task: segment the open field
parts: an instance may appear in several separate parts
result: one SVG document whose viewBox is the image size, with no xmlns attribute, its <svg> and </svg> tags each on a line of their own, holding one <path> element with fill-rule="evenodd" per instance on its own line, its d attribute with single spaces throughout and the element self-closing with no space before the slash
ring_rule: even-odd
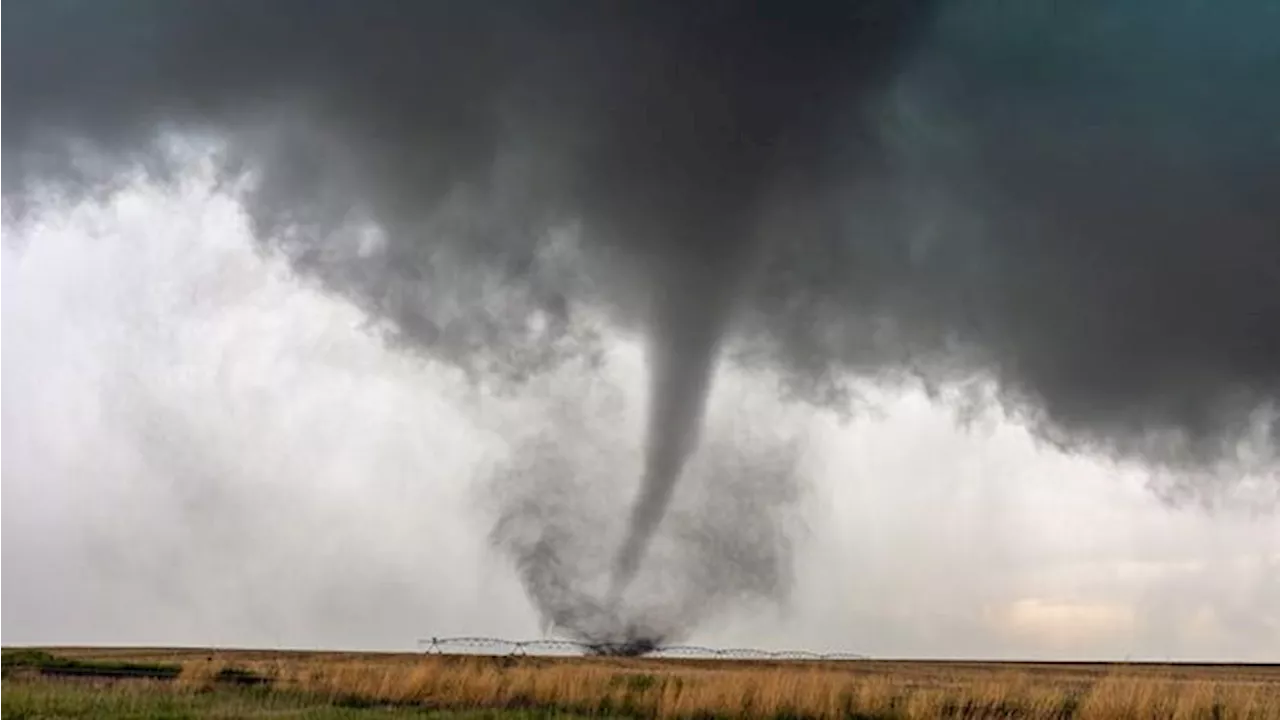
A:
<svg viewBox="0 0 1280 720">
<path fill-rule="evenodd" d="M 983 718 L 1280 718 L 1280 666 L 859 661 L 771 661 L 508 657 L 236 650 L 56 648 L 45 655 L 19 650 L 5 650 L 4 717 L 305 717 L 309 718 L 406 717 L 548 717 L 566 714 L 651 718 L 708 717 Z"/>
</svg>

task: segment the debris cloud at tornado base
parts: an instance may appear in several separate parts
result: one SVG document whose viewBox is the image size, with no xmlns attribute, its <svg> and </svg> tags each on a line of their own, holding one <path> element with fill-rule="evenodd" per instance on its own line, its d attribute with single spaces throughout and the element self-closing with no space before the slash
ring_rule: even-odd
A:
<svg viewBox="0 0 1280 720">
<path fill-rule="evenodd" d="M 496 518 L 489 540 L 496 549 L 514 560 L 519 577 L 547 627 L 612 654 L 639 654 L 651 646 L 684 640 L 696 629 L 733 611 L 785 609 L 794 580 L 793 551 L 805 535 L 803 516 L 806 493 L 803 427 L 774 403 L 743 404 L 723 395 L 710 409 L 703 441 L 674 492 L 660 528 L 652 536 L 648 555 L 628 591 L 614 596 L 616 549 L 631 531 L 626 522 L 630 494 L 639 481 L 632 471 L 640 454 L 628 446 L 630 425 L 613 391 L 580 397 L 554 394 L 555 402 L 538 404 L 548 423 L 509 432 L 510 454 L 484 481 L 479 491 Z M 748 390 L 740 380 L 730 385 L 738 396 Z M 758 421 L 766 413 L 773 422 Z"/>
<path fill-rule="evenodd" d="M 61 3 L 10 2 L 4 37 L 6 213 L 49 186 L 91 191 L 136 165 L 164 173 L 162 138 L 174 132 L 215 135 L 264 245 L 286 253 L 296 269 L 360 304 L 400 347 L 461 366 L 483 383 L 516 384 L 600 352 L 600 324 L 646 335 L 651 380 L 636 499 L 606 572 L 621 603 L 698 447 L 716 364 L 731 363 L 776 375 L 786 395 L 828 407 L 846 407 L 858 379 L 912 379 L 943 390 L 983 377 L 999 388 L 994 399 L 1060 446 L 1130 459 L 1174 472 L 1179 490 L 1207 496 L 1251 473 L 1275 480 L 1280 365 L 1280 148 L 1277 144 L 1280 15 L 1265 2 L 1213 9 L 1177 3 L 928 2 L 768 3 L 416 3 L 194 1 Z M 591 624 L 557 608 L 558 575 L 534 568 L 573 565 L 549 522 L 531 552 L 504 533 L 542 512 L 536 492 L 503 514 L 494 538 L 517 556 L 530 595 L 557 625 Z M 522 451 L 539 458 L 574 439 L 563 437 Z M 591 601 L 614 613 L 605 588 Z M 568 463 L 562 483 L 586 472 Z"/>
</svg>

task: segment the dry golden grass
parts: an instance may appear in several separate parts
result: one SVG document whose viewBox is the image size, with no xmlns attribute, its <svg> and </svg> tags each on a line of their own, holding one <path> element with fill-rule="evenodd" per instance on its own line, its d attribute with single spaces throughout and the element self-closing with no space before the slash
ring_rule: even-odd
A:
<svg viewBox="0 0 1280 720">
<path fill-rule="evenodd" d="M 1112 665 L 855 661 L 845 662 L 772 662 L 557 658 L 507 658 L 340 653 L 291 653 L 258 651 L 58 650 L 64 656 L 180 662 L 184 669 L 179 681 L 189 687 L 206 687 L 224 667 L 243 668 L 273 679 L 276 689 L 292 689 L 352 701 L 415 704 L 435 708 L 531 708 L 658 718 L 727 717 L 1062 718 L 1112 720 L 1124 718 L 1215 719 L 1280 718 L 1280 666 Z"/>
<path fill-rule="evenodd" d="M 212 657 L 208 658 L 187 659 L 182 662 L 182 669 L 176 681 L 180 687 L 193 690 L 207 690 L 212 688 L 215 684 L 218 673 L 226 667 L 226 663 L 220 659 Z"/>
</svg>

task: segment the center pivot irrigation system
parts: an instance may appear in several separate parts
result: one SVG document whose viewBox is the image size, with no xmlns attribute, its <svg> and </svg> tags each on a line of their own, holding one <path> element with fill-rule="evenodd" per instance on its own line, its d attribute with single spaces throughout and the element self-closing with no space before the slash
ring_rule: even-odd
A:
<svg viewBox="0 0 1280 720">
<path fill-rule="evenodd" d="M 500 656 L 585 656 L 730 659 L 757 660 L 853 660 L 868 659 L 865 655 L 847 652 L 824 653 L 800 650 L 782 650 L 776 651 L 746 648 L 717 648 L 688 645 L 663 646 L 644 641 L 624 643 L 592 643 L 562 639 L 547 639 L 519 641 L 485 637 L 432 637 L 418 640 L 418 647 L 428 654 L 466 654 Z"/>
</svg>

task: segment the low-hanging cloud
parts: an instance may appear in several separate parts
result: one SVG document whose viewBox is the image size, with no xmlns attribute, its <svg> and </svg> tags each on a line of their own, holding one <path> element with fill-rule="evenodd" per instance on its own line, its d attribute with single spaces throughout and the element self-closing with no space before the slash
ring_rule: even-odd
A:
<svg viewBox="0 0 1280 720">
<path fill-rule="evenodd" d="M 1187 3 L 864 2 L 773 6 L 736 3 L 452 3 L 230 2 L 49 3 L 11 2 L 4 37 L 6 100 L 3 183 L 8 211 L 47 181 L 78 189 L 97 187 L 130 162 L 166 171 L 155 139 L 171 129 L 225 138 L 228 177 L 238 177 L 260 237 L 286 252 L 295 268 L 359 303 L 403 344 L 464 366 L 479 378 L 523 379 L 597 351 L 599 323 L 644 331 L 649 341 L 652 384 L 639 499 L 613 569 L 615 592 L 627 587 L 697 445 L 717 357 L 776 373 L 789 393 L 830 407 L 848 404 L 853 379 L 912 377 L 936 386 L 994 377 L 998 398 L 1051 441 L 1186 470 L 1192 490 L 1221 463 L 1274 469 L 1280 373 L 1280 148 L 1277 141 L 1280 12 L 1263 2 L 1208 9 Z"/>
</svg>

